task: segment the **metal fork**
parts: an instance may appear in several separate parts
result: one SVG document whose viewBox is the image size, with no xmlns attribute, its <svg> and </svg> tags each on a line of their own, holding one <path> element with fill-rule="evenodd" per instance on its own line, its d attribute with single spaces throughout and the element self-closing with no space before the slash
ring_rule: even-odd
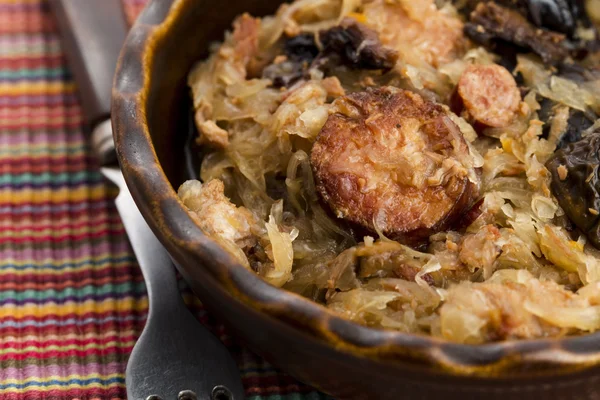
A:
<svg viewBox="0 0 600 400">
<path fill-rule="evenodd" d="M 198 322 L 185 306 L 178 290 L 174 266 L 167 252 L 152 232 L 136 206 L 125 182 L 121 171 L 116 163 L 110 118 L 110 105 L 112 81 L 119 52 L 125 38 L 126 28 L 120 0 L 51 0 L 50 4 L 56 16 L 68 60 L 73 70 L 81 95 L 85 117 L 92 129 L 90 139 L 92 149 L 102 165 L 101 172 L 120 189 L 116 205 L 143 274 L 147 287 L 150 307 L 146 325 L 129 358 L 126 373 L 127 398 L 134 400 L 243 400 L 243 391 L 240 375 L 235 362 L 226 347 L 202 325 Z"/>
</svg>

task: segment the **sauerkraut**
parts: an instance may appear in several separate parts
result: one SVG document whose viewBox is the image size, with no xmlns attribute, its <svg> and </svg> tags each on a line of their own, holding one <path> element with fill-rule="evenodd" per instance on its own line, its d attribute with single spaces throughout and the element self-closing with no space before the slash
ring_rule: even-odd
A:
<svg viewBox="0 0 600 400">
<path fill-rule="evenodd" d="M 199 61 L 188 76 L 203 155 L 199 181 L 186 181 L 177 192 L 201 228 L 241 262 L 272 285 L 296 292 L 347 318 L 372 327 L 440 337 L 463 343 L 480 343 L 508 339 L 525 339 L 579 334 L 600 329 L 600 254 L 571 223 L 551 190 L 552 176 L 546 165 L 569 130 L 573 113 L 582 113 L 594 121 L 600 111 L 600 80 L 592 72 L 596 55 L 590 54 L 586 60 L 568 60 L 586 79 L 576 79 L 544 63 L 536 51 L 516 55 L 513 66 L 491 46 L 480 46 L 467 35 L 469 15 L 456 10 L 451 2 L 388 0 L 299 0 L 281 6 L 275 15 L 257 19 L 246 14 L 235 20 L 223 42 L 213 47 L 208 60 Z M 385 204 L 387 214 L 396 206 L 386 201 L 386 181 L 399 182 L 397 187 L 433 191 L 412 219 L 434 212 L 436 185 L 447 184 L 468 166 L 469 192 L 453 210 L 452 219 L 407 236 L 388 237 L 378 204 Z M 321 189 L 327 183 L 315 177 L 312 149 L 333 114 L 351 125 L 330 125 L 330 131 L 365 124 L 353 134 L 366 135 L 360 147 L 358 138 L 332 142 L 322 157 L 341 154 L 329 173 L 354 174 L 355 187 Z M 411 113 L 394 125 L 377 125 L 384 107 L 357 105 L 355 93 L 370 93 L 381 86 L 391 88 L 376 93 L 413 93 L 444 122 L 438 127 Z M 385 149 L 391 136 L 377 129 L 417 132 L 393 143 L 398 152 L 371 154 L 372 148 Z M 375 203 L 353 201 L 352 192 L 370 193 L 376 180 L 379 200 Z M 329 198 L 342 190 L 350 211 L 336 212 Z M 448 140 L 447 147 L 464 151 L 458 163 L 451 164 L 440 141 Z M 362 225 L 343 217 L 363 212 L 365 206 L 373 217 Z M 384 169 L 377 180 L 361 179 L 357 161 L 373 174 Z M 590 15 L 597 21 L 597 2 L 589 1 Z M 453 140 L 434 135 L 441 129 L 452 133 Z M 408 111 L 397 105 L 398 116 Z"/>
</svg>

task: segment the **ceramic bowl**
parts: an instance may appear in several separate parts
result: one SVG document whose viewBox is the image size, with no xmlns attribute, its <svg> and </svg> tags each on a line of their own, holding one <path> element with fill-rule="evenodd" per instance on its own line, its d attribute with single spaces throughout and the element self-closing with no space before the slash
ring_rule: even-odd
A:
<svg viewBox="0 0 600 400">
<path fill-rule="evenodd" d="M 456 344 L 428 337 L 367 328 L 334 315 L 324 307 L 294 294 L 272 286 L 241 266 L 226 252 L 200 230 L 176 195 L 176 189 L 197 166 L 197 160 L 186 156 L 186 141 L 191 128 L 189 91 L 186 85 L 186 76 L 193 64 L 206 57 L 209 43 L 221 39 L 235 17 L 245 11 L 258 16 L 274 12 L 281 2 L 268 0 L 229 0 L 223 3 L 206 0 L 151 0 L 130 32 L 120 58 L 113 90 L 113 125 L 119 160 L 127 182 L 142 213 L 155 233 L 171 254 L 181 273 L 208 309 L 223 321 L 233 333 L 254 351 L 300 380 L 340 399 L 510 399 L 536 397 L 550 399 L 600 399 L 600 334 L 560 339 L 503 342 L 476 346 Z"/>
</svg>

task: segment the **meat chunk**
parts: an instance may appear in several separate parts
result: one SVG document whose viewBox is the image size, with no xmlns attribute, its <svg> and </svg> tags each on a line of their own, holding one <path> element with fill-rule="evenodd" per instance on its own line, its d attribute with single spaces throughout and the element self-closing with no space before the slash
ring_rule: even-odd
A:
<svg viewBox="0 0 600 400">
<path fill-rule="evenodd" d="M 465 25 L 465 32 L 475 41 L 481 44 L 491 45 L 494 39 L 501 39 L 524 48 L 530 49 L 541 57 L 545 63 L 556 64 L 565 60 L 569 54 L 564 44 L 566 37 L 562 34 L 541 29 L 536 27 L 517 11 L 501 6 L 493 2 L 480 2 L 470 16 L 470 22 Z"/>
<path fill-rule="evenodd" d="M 379 240 L 369 246 L 364 245 L 357 248 L 356 255 L 359 257 L 358 278 L 387 277 L 400 278 L 404 280 L 414 282 L 417 275 L 428 261 L 425 254 L 417 252 L 397 242 Z M 424 274 L 422 279 L 430 285 L 434 285 L 435 281 L 429 274 Z"/>
<path fill-rule="evenodd" d="M 515 117 L 521 98 L 519 90 L 513 77 L 504 67 L 494 64 L 489 65 L 470 65 L 462 74 L 457 87 L 457 94 L 464 109 L 466 119 L 491 127 L 503 127 L 509 125 Z"/>
<path fill-rule="evenodd" d="M 257 54 L 258 50 L 260 29 L 260 20 L 252 17 L 246 13 L 236 19 L 233 24 L 233 30 L 232 39 L 235 44 L 234 47 L 235 57 L 242 62 L 244 66 L 247 66 Z"/>
<path fill-rule="evenodd" d="M 481 269 L 486 279 L 491 275 L 493 265 L 500 253 L 500 246 L 497 244 L 501 236 L 498 228 L 492 225 L 486 225 L 474 234 L 466 234 L 460 245 L 459 256 L 460 261 L 472 271 Z"/>
<path fill-rule="evenodd" d="M 378 32 L 382 42 L 398 51 L 402 60 L 411 65 L 420 66 L 424 63 L 436 67 L 452 61 L 461 56 L 467 46 L 463 31 L 463 24 L 460 19 L 442 12 L 437 8 L 433 0 L 407 1 L 399 1 L 393 2 L 381 0 L 375 0 L 364 4 L 364 13 L 370 25 L 374 27 Z"/>
<path fill-rule="evenodd" d="M 328 77 L 322 80 L 322 85 L 327 92 L 328 96 L 333 97 L 339 97 L 345 95 L 345 91 L 341 84 L 340 80 L 334 76 L 332 77 Z"/>
<path fill-rule="evenodd" d="M 190 210 L 201 229 L 210 236 L 221 238 L 242 248 L 249 247 L 255 244 L 256 240 L 252 231 L 256 221 L 252 213 L 244 207 L 237 207 L 224 195 L 224 183 L 216 178 L 203 184 L 196 180 L 189 180 L 182 184 L 178 190 L 178 195 L 181 200 Z"/>
<path fill-rule="evenodd" d="M 437 286 L 444 287 L 450 284 L 473 279 L 476 271 L 480 271 L 481 276 L 487 279 L 492 273 L 501 250 L 500 243 L 502 239 L 499 229 L 492 224 L 482 226 L 475 232 L 461 234 L 452 231 L 440 233 L 429 237 L 430 243 L 427 250 L 434 255 L 441 265 L 440 269 L 430 274 Z"/>
<path fill-rule="evenodd" d="M 213 120 L 213 105 L 220 102 L 226 86 L 245 82 L 246 78 L 256 74 L 251 70 L 256 68 L 257 60 L 262 57 L 258 44 L 260 29 L 260 20 L 245 14 L 236 19 L 233 24 L 233 33 L 227 37 L 224 43 L 211 56 L 207 61 L 195 65 L 188 76 L 188 84 L 192 90 L 195 113 L 195 121 L 200 131 L 205 135 L 208 142 L 217 143 L 221 148 L 226 145 L 225 134 L 217 129 L 215 125 L 205 125 L 206 121 Z"/>
<path fill-rule="evenodd" d="M 383 87 L 338 98 L 332 105 L 333 111 L 318 136 L 312 150 L 311 161 L 319 193 L 338 218 L 342 218 L 371 232 L 379 230 L 397 240 L 413 243 L 451 225 L 471 204 L 477 195 L 479 182 L 467 144 L 459 129 L 451 120 L 441 106 L 425 100 L 415 93 L 390 87 Z"/>
</svg>

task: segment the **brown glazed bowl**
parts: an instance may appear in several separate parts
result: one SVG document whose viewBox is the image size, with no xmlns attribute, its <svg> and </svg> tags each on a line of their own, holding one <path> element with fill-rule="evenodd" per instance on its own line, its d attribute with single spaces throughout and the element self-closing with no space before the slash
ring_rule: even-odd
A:
<svg viewBox="0 0 600 400">
<path fill-rule="evenodd" d="M 236 15 L 246 12 L 259 16 L 274 12 L 280 2 L 276 0 L 229 0 L 222 2 L 207 0 L 151 0 L 132 29 L 122 52 L 113 89 L 113 125 L 119 159 L 128 185 L 143 215 L 176 262 L 181 273 L 210 311 L 220 318 L 247 346 L 298 379 L 340 399 L 518 399 L 600 399 L 600 333 L 557 340 L 511 341 L 475 346 L 455 344 L 427 337 L 373 329 L 361 326 L 336 316 L 323 307 L 299 296 L 271 286 L 244 268 L 199 229 L 177 197 L 175 190 L 186 178 L 185 151 L 186 133 L 190 128 L 190 104 L 186 76 L 193 63 L 205 57 L 210 42 L 221 39 Z"/>
</svg>

